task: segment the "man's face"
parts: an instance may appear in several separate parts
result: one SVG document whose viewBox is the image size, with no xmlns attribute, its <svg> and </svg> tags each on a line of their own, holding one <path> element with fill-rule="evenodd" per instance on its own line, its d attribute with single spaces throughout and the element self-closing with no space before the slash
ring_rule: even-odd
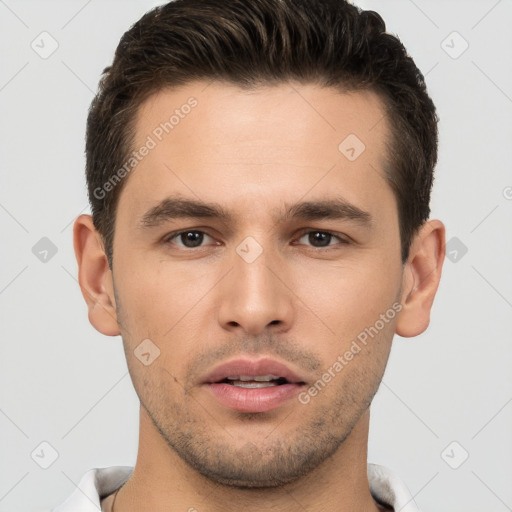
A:
<svg viewBox="0 0 512 512">
<path fill-rule="evenodd" d="M 371 92 L 339 93 L 332 89 L 288 84 L 245 91 L 227 84 L 196 82 L 177 89 L 159 92 L 142 105 L 137 118 L 134 151 L 145 145 L 152 146 L 128 178 L 118 204 L 114 243 L 113 278 L 118 316 L 130 373 L 143 408 L 167 443 L 185 462 L 215 481 L 231 485 L 264 487 L 292 481 L 318 466 L 337 450 L 367 409 L 379 385 L 388 358 L 396 320 L 388 312 L 399 298 L 402 276 L 398 219 L 395 197 L 384 177 L 385 141 L 388 129 L 380 99 Z M 285 365 L 298 378 L 281 390 L 278 384 L 262 388 L 247 388 L 245 384 L 212 383 L 207 375 L 222 363 L 238 360 L 272 359 Z M 176 217 L 162 202 L 169 198 L 214 203 L 231 217 Z M 301 202 L 350 202 L 359 215 L 323 216 L 313 207 L 285 214 L 289 208 Z M 355 341 L 360 349 L 351 360 L 344 357 Z M 178 109 L 172 128 L 161 128 Z M 192 96 L 198 102 L 191 108 L 182 108 Z M 308 392 L 321 379 L 316 392 Z M 331 368 L 331 378 L 322 377 Z"/>
</svg>

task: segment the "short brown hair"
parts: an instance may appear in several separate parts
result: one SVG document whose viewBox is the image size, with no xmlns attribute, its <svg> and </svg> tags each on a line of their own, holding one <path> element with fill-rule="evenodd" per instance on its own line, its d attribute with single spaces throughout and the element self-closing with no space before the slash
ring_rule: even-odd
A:
<svg viewBox="0 0 512 512">
<path fill-rule="evenodd" d="M 282 83 L 290 80 L 346 90 L 372 90 L 379 94 L 387 113 L 391 133 L 386 160 L 386 177 L 395 194 L 399 218 L 402 264 L 407 260 L 413 236 L 430 215 L 429 203 L 437 154 L 437 117 L 435 107 L 426 90 L 424 78 L 398 38 L 385 32 L 385 23 L 377 13 L 360 9 L 344 0 L 174 0 L 147 13 L 122 36 L 112 64 L 104 70 L 97 94 L 90 107 L 87 123 L 86 150 L 86 175 L 94 225 L 102 237 L 111 269 L 113 256 L 113 241 L 116 209 L 126 178 L 106 194 L 103 188 L 127 159 L 132 149 L 136 112 L 143 101 L 163 88 L 184 85 L 196 79 L 221 80 L 246 88 Z"/>
</svg>

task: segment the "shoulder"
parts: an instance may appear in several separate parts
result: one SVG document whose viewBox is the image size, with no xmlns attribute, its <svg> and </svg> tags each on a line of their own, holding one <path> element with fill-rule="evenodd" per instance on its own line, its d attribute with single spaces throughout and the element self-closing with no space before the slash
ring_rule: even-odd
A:
<svg viewBox="0 0 512 512">
<path fill-rule="evenodd" d="M 127 481 L 133 471 L 133 467 L 127 466 L 114 466 L 102 468 L 94 468 L 87 471 L 82 477 L 76 488 L 68 498 L 61 504 L 50 512 L 97 512 L 102 509 L 100 503 L 102 498 L 110 494 Z"/>
<path fill-rule="evenodd" d="M 397 511 L 406 512 L 420 512 L 408 488 L 398 475 L 390 469 L 384 466 L 376 464 L 368 463 L 367 468 L 368 479 L 371 493 L 374 498 Z"/>
</svg>

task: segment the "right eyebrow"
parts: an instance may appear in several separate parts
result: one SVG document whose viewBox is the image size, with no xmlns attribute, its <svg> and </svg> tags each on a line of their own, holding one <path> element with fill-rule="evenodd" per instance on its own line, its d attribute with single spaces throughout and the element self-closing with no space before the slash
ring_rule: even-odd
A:
<svg viewBox="0 0 512 512">
<path fill-rule="evenodd" d="M 142 227 L 155 227 L 166 221 L 181 218 L 217 218 L 229 223 L 233 220 L 232 215 L 224 209 L 221 205 L 177 197 L 167 197 L 144 214 L 139 222 Z"/>
</svg>

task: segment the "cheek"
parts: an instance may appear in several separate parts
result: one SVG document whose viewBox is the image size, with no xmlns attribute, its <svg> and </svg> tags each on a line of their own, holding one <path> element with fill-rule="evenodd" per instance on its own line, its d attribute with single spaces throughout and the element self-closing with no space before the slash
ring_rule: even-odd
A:
<svg viewBox="0 0 512 512">
<path fill-rule="evenodd" d="M 121 309 L 121 322 L 126 328 L 124 334 L 129 340 L 129 344 L 136 344 L 139 340 L 147 338 L 153 339 L 164 350 L 172 338 L 183 331 L 186 326 L 190 327 L 191 318 L 197 317 L 203 306 L 201 301 L 216 282 L 216 277 L 210 267 L 196 268 L 192 271 L 190 262 L 185 266 L 173 262 L 144 258 L 134 253 L 126 253 L 116 263 L 116 270 L 114 278 Z"/>
<path fill-rule="evenodd" d="M 317 315 L 308 314 L 313 320 L 312 326 L 320 329 L 336 342 L 337 348 L 355 337 L 366 328 L 372 326 L 394 303 L 398 295 L 401 276 L 401 266 L 394 262 L 389 264 L 381 258 L 367 252 L 335 262 L 317 262 L 305 272 L 301 272 L 302 278 L 296 280 L 296 292 L 308 309 Z"/>
</svg>

